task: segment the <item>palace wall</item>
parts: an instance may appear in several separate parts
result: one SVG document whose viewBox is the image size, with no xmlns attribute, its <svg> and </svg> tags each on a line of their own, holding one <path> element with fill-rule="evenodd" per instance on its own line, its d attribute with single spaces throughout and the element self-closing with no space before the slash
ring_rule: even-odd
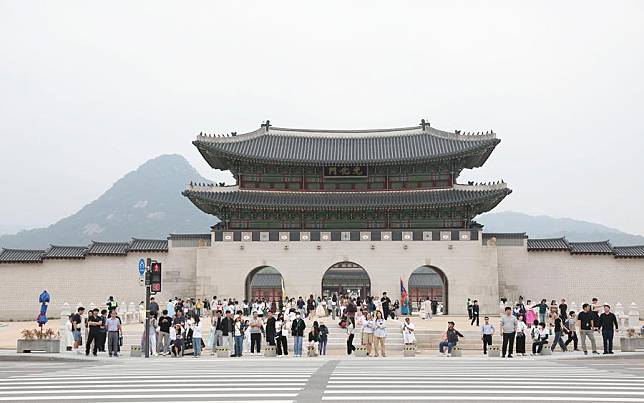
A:
<svg viewBox="0 0 644 403">
<path fill-rule="evenodd" d="M 204 279 L 209 278 L 210 282 L 200 284 L 205 295 L 216 295 L 220 297 L 239 297 L 245 294 L 246 278 L 256 267 L 271 266 L 279 270 L 284 279 L 285 295 L 290 297 L 307 296 L 312 293 L 320 295 L 322 278 L 327 269 L 336 263 L 348 261 L 358 264 L 366 270 L 371 280 L 371 291 L 373 295 L 381 295 L 384 290 L 393 298 L 400 296 L 400 281 L 401 275 L 406 288 L 409 277 L 416 268 L 425 265 L 431 265 L 444 272 L 448 280 L 448 309 L 450 314 L 466 314 L 466 297 L 478 298 L 482 305 L 482 312 L 494 313 L 498 310 L 498 284 L 496 254 L 495 249 L 484 249 L 479 241 L 459 241 L 455 242 L 419 241 L 408 242 L 396 241 L 385 241 L 275 242 L 214 242 L 212 247 L 198 250 L 197 278 Z"/>
<path fill-rule="evenodd" d="M 644 259 L 634 259 L 616 258 L 611 255 L 573 255 L 566 251 L 534 251 L 528 252 L 526 247 L 508 246 L 497 246 L 499 273 L 499 295 L 514 301 L 522 294 L 524 298 L 539 302 L 541 298 L 559 300 L 564 297 L 569 305 L 575 301 L 580 308 L 582 302 L 590 302 L 593 297 L 597 297 L 601 303 L 608 302 L 612 305 L 619 302 L 626 306 L 634 301 L 640 307 L 644 306 Z"/>
</svg>

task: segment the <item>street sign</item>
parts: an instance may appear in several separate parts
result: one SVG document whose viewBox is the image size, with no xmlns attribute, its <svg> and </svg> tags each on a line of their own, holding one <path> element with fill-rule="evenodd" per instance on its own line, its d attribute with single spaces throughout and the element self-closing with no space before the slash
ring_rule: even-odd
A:
<svg viewBox="0 0 644 403">
<path fill-rule="evenodd" d="M 146 267 L 144 258 L 140 258 L 138 262 L 138 269 L 140 276 L 143 276 L 145 272 Z"/>
</svg>

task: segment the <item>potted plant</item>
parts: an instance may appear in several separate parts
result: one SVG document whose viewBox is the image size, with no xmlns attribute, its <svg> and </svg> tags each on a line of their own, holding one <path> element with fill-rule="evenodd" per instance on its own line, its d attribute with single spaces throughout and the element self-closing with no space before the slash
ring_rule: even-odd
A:
<svg viewBox="0 0 644 403">
<path fill-rule="evenodd" d="M 60 353 L 60 344 L 59 333 L 50 328 L 45 329 L 39 328 L 41 329 L 23 329 L 21 333 L 22 338 L 17 340 L 17 353 L 29 353 L 33 351 L 40 351 L 48 353 Z"/>
</svg>

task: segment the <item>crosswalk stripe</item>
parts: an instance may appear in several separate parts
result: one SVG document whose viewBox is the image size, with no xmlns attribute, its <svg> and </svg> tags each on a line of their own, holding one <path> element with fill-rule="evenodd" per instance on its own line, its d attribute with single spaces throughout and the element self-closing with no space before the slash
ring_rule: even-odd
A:
<svg viewBox="0 0 644 403">
<path fill-rule="evenodd" d="M 240 391 L 252 392 L 275 391 L 298 391 L 302 389 L 301 387 L 254 387 L 250 386 L 228 387 L 217 386 L 209 387 L 198 387 L 190 386 L 190 392 L 231 392 Z M 22 390 L 16 391 L 0 391 L 0 396 L 4 395 L 21 394 L 40 394 L 71 393 L 77 393 L 82 394 L 88 392 L 86 387 L 81 388 L 69 388 L 63 391 L 41 390 L 30 390 L 26 391 Z M 161 392 L 160 388 L 155 387 L 153 388 L 137 388 L 134 390 L 129 390 L 129 392 L 143 393 L 148 392 Z M 176 391 L 176 385 L 174 389 L 170 389 L 167 391 Z"/>
<path fill-rule="evenodd" d="M 418 387 L 415 385 L 436 384 L 451 384 L 456 385 L 467 384 L 471 385 L 473 381 L 465 379 L 459 380 L 444 380 L 422 381 L 415 381 L 413 380 L 401 382 L 393 382 L 383 385 L 381 381 L 361 381 L 357 384 L 377 388 L 390 388 L 395 386 L 410 387 L 408 388 Z M 640 386 L 644 387 L 644 383 L 639 380 L 630 382 L 622 381 L 607 380 L 603 381 L 592 381 L 593 388 L 597 386 L 607 385 L 624 386 Z M 487 380 L 485 381 L 477 381 L 476 384 L 485 385 L 504 385 L 508 386 L 525 385 L 525 381 L 517 381 Z M 327 384 L 332 388 L 336 388 L 356 385 L 356 381 L 331 381 Z M 548 378 L 548 385 L 553 388 L 558 387 L 562 387 L 569 388 L 570 382 L 559 382 Z"/>
<path fill-rule="evenodd" d="M 100 396 L 100 399 L 108 400 L 133 399 L 151 399 L 156 400 L 160 399 L 169 400 L 174 400 L 183 402 L 185 398 L 252 398 L 275 397 L 296 397 L 298 393 L 261 393 L 257 394 L 247 393 L 206 393 L 202 394 L 192 393 L 186 393 L 185 391 L 176 393 L 139 395 L 129 394 L 116 394 L 112 396 Z M 43 400 L 88 400 L 87 394 L 88 390 L 84 388 L 83 394 L 73 395 L 37 396 L 21 396 L 20 401 Z M 0 397 L 0 401 L 8 401 L 15 400 L 14 396 L 8 397 Z"/>
<path fill-rule="evenodd" d="M 27 383 L 21 383 L 11 384 L 11 386 L 4 386 L 0 387 L 0 391 L 5 390 L 22 389 L 26 386 L 29 386 L 29 389 L 67 389 L 71 386 L 77 386 L 79 382 L 68 382 L 70 383 L 60 384 L 59 383 L 53 384 Z M 158 390 L 176 388 L 176 385 L 169 385 L 159 384 L 159 382 L 155 380 L 148 380 L 150 381 L 136 382 L 125 384 L 119 383 L 119 388 L 122 389 L 136 387 L 139 385 L 144 387 L 150 384 L 154 384 Z M 253 382 L 251 387 L 266 386 L 278 386 L 282 387 L 285 386 L 289 387 L 306 385 L 306 382 L 291 382 L 285 383 L 279 382 Z"/>
<path fill-rule="evenodd" d="M 482 396 L 456 395 L 433 395 L 411 396 L 402 392 L 398 392 L 405 396 L 363 396 L 358 399 L 350 399 L 353 401 L 372 401 L 376 400 L 399 401 L 410 401 L 414 400 L 429 401 L 450 401 L 454 400 L 459 401 L 467 400 L 482 401 L 574 401 L 586 402 L 590 401 L 597 402 L 642 402 L 642 398 L 621 398 L 613 397 L 603 398 L 594 396 L 590 399 L 586 397 L 550 396 Z M 323 396 L 322 401 L 344 401 L 349 400 L 345 397 L 335 396 Z"/>
<path fill-rule="evenodd" d="M 502 383 L 483 385 L 479 384 L 473 385 L 465 381 L 464 381 L 459 384 L 454 384 L 455 389 L 458 390 L 478 388 L 485 389 L 502 389 L 506 390 L 511 389 L 534 389 L 536 385 L 509 385 Z M 369 391 L 373 391 L 377 390 L 379 394 L 382 389 L 390 389 L 393 387 L 398 386 L 412 392 L 427 389 L 430 385 L 411 385 L 402 384 L 398 385 L 369 385 L 368 388 L 363 388 Z M 630 390 L 644 392 L 644 385 L 638 385 L 616 386 L 612 385 L 606 386 L 599 386 L 594 383 L 592 385 L 592 390 Z M 587 391 L 588 387 L 566 387 L 565 389 L 566 393 L 583 393 Z M 360 385 L 339 385 L 331 386 L 331 384 L 329 390 L 333 391 L 334 389 L 343 390 L 342 388 L 346 389 L 347 386 L 355 386 L 356 389 L 361 389 Z M 392 393 L 388 391 L 383 391 L 381 392 Z M 554 385 L 547 384 L 549 387 Z"/>
<path fill-rule="evenodd" d="M 543 394 L 552 394 L 559 395 L 577 392 L 580 393 L 591 393 L 594 399 L 594 395 L 608 394 L 613 395 L 617 394 L 622 395 L 634 395 L 644 397 L 644 390 L 639 391 L 600 391 L 592 389 L 590 392 L 588 388 L 580 389 L 567 389 L 564 391 L 559 390 L 537 389 L 533 384 L 531 389 L 513 391 L 506 388 L 500 387 L 493 390 L 481 389 L 468 390 L 454 389 L 416 389 L 413 393 L 439 393 L 450 394 L 455 393 L 464 394 L 485 394 L 496 393 L 506 395 L 514 393 L 522 395 L 526 393 Z M 325 390 L 324 394 L 365 394 L 366 390 L 357 390 L 353 388 L 352 389 L 334 390 Z M 393 390 L 390 389 L 386 390 L 379 390 L 377 394 L 401 394 L 401 389 Z"/>
<path fill-rule="evenodd" d="M 0 379 L 0 384 L 12 381 L 23 380 L 63 380 L 67 379 L 70 380 L 80 381 L 105 380 L 107 376 L 111 381 L 115 382 L 121 379 L 126 380 L 131 380 L 134 375 L 130 376 L 110 375 L 107 374 L 102 376 L 58 376 L 54 377 L 50 376 L 44 377 L 34 377 L 26 378 L 14 377 L 6 379 Z M 257 378 L 262 379 L 268 378 L 277 380 L 298 378 L 303 379 L 309 378 L 312 375 L 283 375 L 279 374 L 271 375 L 256 375 L 248 376 L 242 373 L 237 375 L 230 374 L 214 375 L 203 375 L 199 374 L 199 379 L 208 379 L 219 380 L 223 379 L 227 380 Z M 152 377 L 158 381 L 174 381 L 179 379 L 178 377 L 169 375 L 165 376 L 160 375 Z M 185 378 L 187 379 L 194 379 L 194 374 Z"/>
</svg>

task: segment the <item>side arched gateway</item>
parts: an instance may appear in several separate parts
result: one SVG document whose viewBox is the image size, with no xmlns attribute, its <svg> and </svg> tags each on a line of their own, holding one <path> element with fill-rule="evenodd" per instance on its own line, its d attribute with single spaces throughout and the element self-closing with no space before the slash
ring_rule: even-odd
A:
<svg viewBox="0 0 644 403">
<path fill-rule="evenodd" d="M 276 301 L 283 298 L 284 290 L 284 283 L 282 275 L 276 268 L 269 266 L 261 266 L 252 270 L 248 275 L 246 279 L 246 299 L 248 300 L 262 298 L 266 299 L 268 301 Z"/>
<path fill-rule="evenodd" d="M 410 300 L 415 307 L 420 300 L 435 299 L 443 308 L 442 314 L 447 314 L 448 300 L 448 283 L 447 278 L 441 270 L 433 266 L 419 266 L 411 275 L 408 283 Z"/>
<path fill-rule="evenodd" d="M 371 291 L 371 283 L 369 275 L 363 267 L 355 263 L 346 261 L 334 264 L 323 275 L 321 287 L 323 296 L 330 296 L 334 294 L 340 295 L 347 294 L 364 297 L 370 295 Z"/>
</svg>

